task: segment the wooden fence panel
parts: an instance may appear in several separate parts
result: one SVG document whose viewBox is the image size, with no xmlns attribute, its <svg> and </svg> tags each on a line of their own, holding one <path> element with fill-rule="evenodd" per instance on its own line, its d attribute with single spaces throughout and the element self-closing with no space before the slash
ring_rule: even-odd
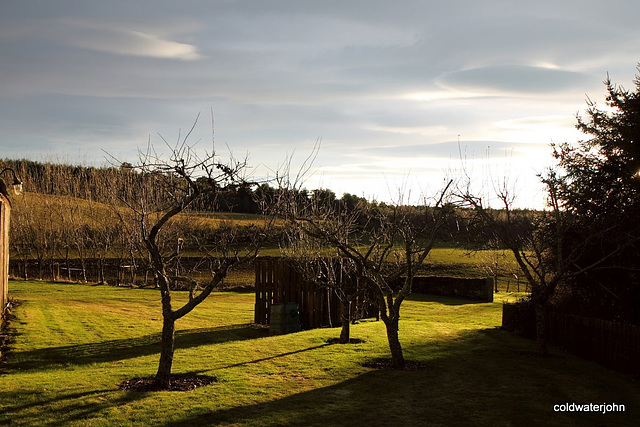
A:
<svg viewBox="0 0 640 427">
<path fill-rule="evenodd" d="M 550 316 L 549 329 L 549 339 L 550 343 L 585 358 L 594 360 L 615 369 L 636 374 L 640 374 L 640 327 L 629 324 L 567 314 L 554 313 Z"/>
<path fill-rule="evenodd" d="M 304 280 L 303 276 L 296 268 L 293 260 L 266 257 L 255 260 L 255 278 L 256 296 L 254 320 L 256 324 L 269 324 L 269 312 L 272 304 L 294 302 L 298 304 L 301 322 L 303 329 L 308 329 L 326 326 L 336 326 L 341 324 L 340 313 L 341 302 L 335 292 L 324 286 Z M 360 301 L 361 307 L 357 304 L 353 309 L 358 313 L 360 318 L 369 317 L 372 310 L 364 307 L 365 301 Z M 338 280 L 347 280 L 340 275 Z"/>
<path fill-rule="evenodd" d="M 624 323 L 562 313 L 550 313 L 547 334 L 549 344 L 561 348 L 586 359 L 595 361 L 620 371 L 640 375 L 640 326 Z M 520 307 L 516 304 L 504 304 L 503 309 L 503 320 L 502 325 L 504 329 L 534 338 L 536 334 L 535 321 L 535 315 L 532 307 Z"/>
</svg>

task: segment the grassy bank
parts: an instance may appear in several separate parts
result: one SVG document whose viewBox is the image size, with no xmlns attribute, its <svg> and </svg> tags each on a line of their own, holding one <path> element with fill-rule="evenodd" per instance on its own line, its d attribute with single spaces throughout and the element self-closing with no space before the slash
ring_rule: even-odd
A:
<svg viewBox="0 0 640 427">
<path fill-rule="evenodd" d="M 0 378 L 0 424 L 23 425 L 349 425 L 633 425 L 640 415 L 640 385 L 634 379 L 556 350 L 551 358 L 533 357 L 534 343 L 495 329 L 500 324 L 502 299 L 514 296 L 500 293 L 495 303 L 476 303 L 450 298 L 415 295 L 405 303 L 400 335 L 408 358 L 425 363 L 424 371 L 381 371 L 361 366 L 369 359 L 388 355 L 382 322 L 365 321 L 353 326 L 353 336 L 366 340 L 362 345 L 327 345 L 326 340 L 338 336 L 339 329 L 319 329 L 283 336 L 268 337 L 266 330 L 252 325 L 253 294 L 217 293 L 179 323 L 174 372 L 215 375 L 219 382 L 190 392 L 130 392 L 118 390 L 118 384 L 127 379 L 152 375 L 156 369 L 160 325 L 159 294 L 154 290 L 23 282 L 10 282 L 10 296 L 22 302 L 14 311 L 12 348 Z M 554 403 L 625 403 L 627 412 L 603 414 L 554 413 Z"/>
</svg>

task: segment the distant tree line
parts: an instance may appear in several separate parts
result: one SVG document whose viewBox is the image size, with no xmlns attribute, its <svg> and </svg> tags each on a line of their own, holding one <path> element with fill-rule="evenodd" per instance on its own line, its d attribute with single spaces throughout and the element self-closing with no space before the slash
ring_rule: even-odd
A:
<svg viewBox="0 0 640 427">
<path fill-rule="evenodd" d="M 48 162 L 41 162 L 24 159 L 0 159 L 0 168 L 10 167 L 14 170 L 23 182 L 25 191 L 49 195 L 77 197 L 82 199 L 104 203 L 112 203 L 115 195 L 124 195 L 134 191 L 140 191 L 141 185 L 137 185 L 145 179 L 143 175 L 138 173 L 129 163 L 123 163 L 118 167 L 110 166 L 104 167 L 78 166 Z M 231 185 L 214 192 L 208 192 L 189 208 L 194 211 L 229 212 L 257 214 L 263 212 L 266 205 L 272 203 L 278 190 L 266 183 L 257 186 L 241 185 Z M 359 203 L 366 202 L 365 198 L 347 193 L 338 198 L 334 192 L 328 189 L 319 189 L 311 190 L 296 190 L 296 200 L 305 204 L 310 200 L 320 204 L 330 204 L 334 206 L 340 206 L 343 210 L 350 211 Z M 162 187 L 152 186 L 153 180 L 147 178 L 148 184 L 144 191 L 148 194 L 155 194 L 159 198 L 166 198 Z M 201 177 L 199 184 L 206 186 L 205 178 Z"/>
<path fill-rule="evenodd" d="M 96 232 L 113 227 L 113 221 L 107 220 L 109 208 L 119 198 L 138 199 L 143 195 L 153 198 L 158 206 L 170 197 L 170 189 L 157 185 L 152 176 L 138 173 L 128 162 L 116 167 L 78 166 L 28 160 L 0 160 L 0 166 L 13 168 L 23 182 L 25 192 L 33 195 L 17 201 L 18 212 L 14 215 L 39 215 L 35 223 L 44 224 L 41 220 L 47 214 L 53 233 L 62 236 L 63 232 L 54 231 L 56 222 L 66 231 L 73 221 L 75 230 L 85 229 L 87 238 L 73 237 L 74 241 L 99 241 Z M 213 191 L 205 191 L 202 196 L 188 207 L 184 212 L 228 212 L 254 214 L 264 213 L 278 198 L 282 198 L 282 191 L 291 191 L 291 195 L 286 197 L 289 203 L 298 204 L 298 211 L 322 206 L 339 214 L 350 214 L 357 208 L 362 211 L 362 206 L 366 206 L 369 213 L 388 207 L 384 202 L 370 201 L 363 197 L 347 193 L 339 197 L 330 189 L 297 189 L 285 190 L 263 183 L 257 186 L 241 185 L 232 185 Z M 455 215 L 451 215 L 443 226 L 439 237 L 441 241 L 454 242 L 480 248 L 486 247 L 490 235 L 467 209 L 457 209 Z M 13 241 L 22 246 L 34 246 L 34 242 L 16 235 Z M 360 224 L 371 223 L 368 215 L 361 215 L 358 220 Z M 199 184 L 205 188 L 208 184 L 201 178 Z M 63 200 L 47 196 L 63 196 Z M 52 238 L 42 238 L 48 242 L 56 240 Z M 527 225 L 523 223 L 521 227 L 524 233 Z M 75 243 L 61 245 L 65 247 L 74 246 Z M 117 229 L 110 232 L 117 235 Z M 106 240 L 114 240 L 113 235 Z"/>
</svg>

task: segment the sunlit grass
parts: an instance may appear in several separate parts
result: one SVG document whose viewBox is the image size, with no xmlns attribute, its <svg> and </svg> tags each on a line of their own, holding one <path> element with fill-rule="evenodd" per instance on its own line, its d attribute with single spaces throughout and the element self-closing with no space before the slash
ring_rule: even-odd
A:
<svg viewBox="0 0 640 427">
<path fill-rule="evenodd" d="M 367 320 L 353 326 L 352 335 L 366 341 L 356 345 L 327 345 L 327 339 L 338 336 L 339 329 L 317 329 L 284 336 L 268 336 L 266 330 L 252 325 L 254 296 L 249 293 L 217 293 L 178 323 L 174 372 L 215 375 L 219 382 L 190 392 L 127 392 L 118 390 L 117 385 L 125 380 L 154 374 L 159 351 L 160 309 L 158 292 L 153 290 L 24 282 L 10 282 L 10 296 L 22 302 L 14 311 L 14 343 L 0 378 L 0 424 L 23 425 L 327 425 L 630 425 L 639 416 L 640 386 L 630 378 L 557 350 L 546 360 L 529 356 L 536 349 L 534 343 L 495 329 L 500 324 L 502 299 L 514 297 L 500 292 L 495 303 L 475 303 L 460 299 L 414 295 L 403 306 L 400 334 L 407 358 L 425 363 L 425 370 L 404 372 L 378 371 L 360 365 L 371 358 L 389 356 L 382 322 Z M 626 414 L 586 414 L 554 413 L 552 404 L 568 402 L 584 403 L 618 402 L 628 405 Z M 176 292 L 177 300 L 185 301 L 186 294 Z"/>
</svg>

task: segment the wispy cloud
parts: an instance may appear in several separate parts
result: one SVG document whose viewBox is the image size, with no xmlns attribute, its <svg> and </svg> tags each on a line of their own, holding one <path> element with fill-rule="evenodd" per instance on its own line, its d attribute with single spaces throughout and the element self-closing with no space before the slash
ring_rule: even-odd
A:
<svg viewBox="0 0 640 427">
<path fill-rule="evenodd" d="M 60 31 L 62 41 L 68 45 L 91 50 L 113 54 L 146 57 L 188 60 L 202 59 L 202 56 L 194 45 L 171 40 L 159 36 L 159 35 L 131 28 L 123 28 L 118 26 L 101 23 L 82 22 L 66 20 L 59 23 L 64 27 L 64 31 Z"/>
<path fill-rule="evenodd" d="M 439 79 L 439 83 L 443 86 L 459 90 L 464 90 L 489 94 L 546 94 L 586 87 L 594 78 L 585 73 L 546 67 L 517 65 L 491 66 L 468 69 L 453 72 L 446 74 Z"/>
</svg>

